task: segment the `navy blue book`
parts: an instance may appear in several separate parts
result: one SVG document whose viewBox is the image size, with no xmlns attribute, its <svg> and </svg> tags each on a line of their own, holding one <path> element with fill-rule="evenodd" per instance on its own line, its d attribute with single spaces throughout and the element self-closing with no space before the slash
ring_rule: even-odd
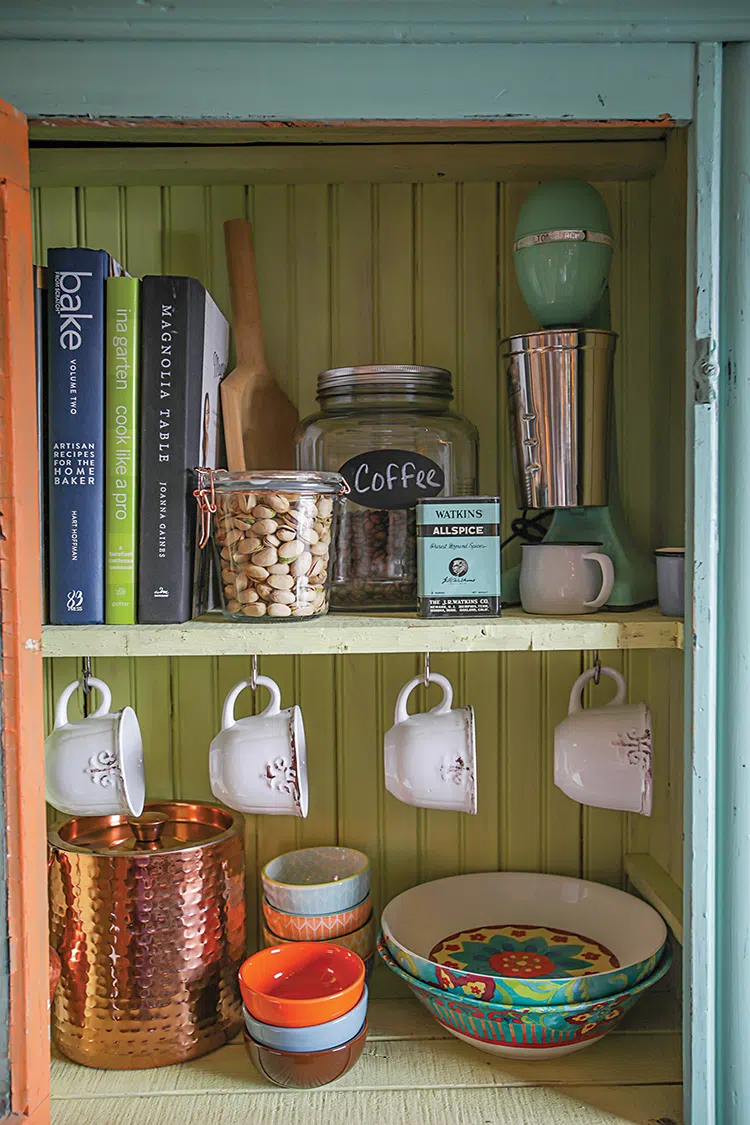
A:
<svg viewBox="0 0 750 1125">
<path fill-rule="evenodd" d="M 47 305 L 46 268 L 34 264 L 33 268 L 34 286 L 34 310 L 37 406 L 37 428 L 39 475 L 41 571 L 42 623 L 49 622 L 48 600 L 47 565 L 46 557 L 48 536 L 46 473 L 47 431 L 46 383 L 47 371 Z"/>
<path fill-rule="evenodd" d="M 106 251 L 80 248 L 57 248 L 48 250 L 48 429 L 49 621 L 54 624 L 96 624 L 104 622 L 104 381 L 105 329 L 104 280 L 114 267 Z"/>
</svg>

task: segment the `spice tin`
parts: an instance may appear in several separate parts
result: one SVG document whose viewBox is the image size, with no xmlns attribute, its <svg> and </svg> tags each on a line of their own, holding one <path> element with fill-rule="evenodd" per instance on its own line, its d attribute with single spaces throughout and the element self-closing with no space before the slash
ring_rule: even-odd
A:
<svg viewBox="0 0 750 1125">
<path fill-rule="evenodd" d="M 60 1051 L 75 1062 L 104 1069 L 135 1069 L 165 1066 L 198 1057 L 230 1041 L 243 1025 L 238 973 L 245 951 L 244 861 L 239 819 L 215 806 L 186 802 L 151 803 L 142 817 L 109 816 L 72 818 L 49 829 L 49 881 L 51 944 L 61 958 L 61 976 L 52 1006 L 52 1034 Z"/>
<path fill-rule="evenodd" d="M 501 606 L 501 569 L 500 498 L 496 496 L 455 497 L 419 501 L 417 505 L 418 612 L 421 617 L 437 618 L 499 616 Z"/>
</svg>

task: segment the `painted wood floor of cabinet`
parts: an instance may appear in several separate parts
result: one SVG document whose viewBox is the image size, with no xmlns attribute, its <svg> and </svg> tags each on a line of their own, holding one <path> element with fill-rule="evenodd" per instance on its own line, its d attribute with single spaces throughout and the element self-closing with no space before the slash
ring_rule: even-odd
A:
<svg viewBox="0 0 750 1125">
<path fill-rule="evenodd" d="M 52 1125 L 204 1125 L 208 1122 L 236 1125 L 250 1121 L 258 1125 L 334 1125 L 355 1120 L 361 1125 L 578 1125 L 682 1125 L 681 1048 L 675 1005 L 667 993 L 647 998 L 630 1016 L 622 1031 L 614 1032 L 600 1044 L 564 1058 L 537 1064 L 491 1058 L 447 1036 L 413 1000 L 375 1001 L 370 1006 L 370 1037 L 357 1068 L 337 1083 L 319 1091 L 296 1092 L 280 1090 L 263 1081 L 254 1070 L 240 1041 L 189 1064 L 149 1071 L 103 1071 L 79 1067 L 55 1054 L 52 1063 Z"/>
</svg>

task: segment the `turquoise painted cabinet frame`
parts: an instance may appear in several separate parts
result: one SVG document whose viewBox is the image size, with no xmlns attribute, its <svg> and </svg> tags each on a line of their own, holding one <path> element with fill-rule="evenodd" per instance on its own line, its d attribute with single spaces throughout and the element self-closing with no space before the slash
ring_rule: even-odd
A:
<svg viewBox="0 0 750 1125">
<path fill-rule="evenodd" d="M 750 582 L 750 233 L 750 8 L 745 0 L 731 0 L 707 9 L 702 0 L 654 0 L 647 7 L 610 0 L 566 5 L 564 20 L 540 0 L 504 5 L 395 2 L 349 5 L 345 21 L 330 2 L 284 6 L 224 4 L 206 14 L 189 2 L 167 20 L 148 6 L 123 6 L 111 0 L 59 20 L 56 5 L 5 6 L 0 26 L 0 94 L 32 117 L 269 121 L 621 122 L 665 119 L 690 126 L 691 147 L 687 365 L 688 549 L 693 575 L 693 596 L 686 626 L 686 758 L 685 983 L 686 1119 L 694 1125 L 746 1125 L 750 1120 L 750 956 Z"/>
</svg>

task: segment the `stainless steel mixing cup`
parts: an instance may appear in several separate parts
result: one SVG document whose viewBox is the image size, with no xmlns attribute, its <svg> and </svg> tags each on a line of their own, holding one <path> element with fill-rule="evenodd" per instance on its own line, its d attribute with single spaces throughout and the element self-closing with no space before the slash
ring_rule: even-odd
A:
<svg viewBox="0 0 750 1125">
<path fill-rule="evenodd" d="M 509 414 L 517 503 L 520 509 L 533 509 L 599 506 L 607 504 L 610 433 L 609 425 L 613 362 L 617 335 L 611 331 L 587 329 L 558 329 L 508 337 L 500 343 L 506 369 L 509 399 Z"/>
</svg>

